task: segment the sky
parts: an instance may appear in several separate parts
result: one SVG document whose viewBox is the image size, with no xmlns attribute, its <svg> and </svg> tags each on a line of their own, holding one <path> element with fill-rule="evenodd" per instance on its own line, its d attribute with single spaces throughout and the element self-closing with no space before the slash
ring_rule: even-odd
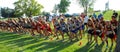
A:
<svg viewBox="0 0 120 52">
<path fill-rule="evenodd" d="M 57 4 L 61 1 L 59 0 L 35 0 L 39 2 L 37 3 L 39 3 L 44 6 L 44 7 L 43 11 L 50 12 L 53 10 L 55 4 Z M 76 0 L 70 0 L 71 2 L 70 6 L 68 7 L 69 11 L 66 13 L 79 13 L 83 12 L 83 8 L 78 4 Z M 108 2 L 108 0 L 96 0 L 96 3 L 95 1 L 93 8 L 94 6 L 94 10 L 104 10 L 105 8 L 105 3 Z M 13 3 L 18 0 L 0 0 L 0 7 L 5 7 L 14 8 L 15 7 Z M 120 0 L 109 0 L 109 4 L 109 8 L 115 10 L 120 10 L 120 7 L 117 6 L 120 5 Z"/>
</svg>

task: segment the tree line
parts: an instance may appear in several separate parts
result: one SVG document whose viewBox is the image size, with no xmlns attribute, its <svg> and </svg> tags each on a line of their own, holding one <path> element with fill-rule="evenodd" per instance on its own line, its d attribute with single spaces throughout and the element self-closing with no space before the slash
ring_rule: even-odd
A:
<svg viewBox="0 0 120 52">
<path fill-rule="evenodd" d="M 45 14 L 46 16 L 45 11 L 42 12 L 41 10 L 45 7 L 39 3 L 35 0 L 19 0 L 15 2 L 14 3 L 15 8 L 13 9 L 11 9 L 7 7 L 1 9 L 2 16 L 5 17 L 19 17 L 23 15 L 24 14 L 29 17 L 34 16 L 40 15 L 43 14 L 44 15 Z M 53 11 L 51 12 L 55 13 L 60 12 L 58 13 L 63 13 L 63 14 L 67 12 L 69 9 L 68 8 L 70 5 L 71 1 L 69 0 L 60 0 L 60 3 L 55 5 Z M 96 0 L 76 0 L 76 2 L 78 2 L 82 8 L 83 8 L 85 13 L 93 11 L 93 7 L 92 7 L 95 1 Z"/>
</svg>

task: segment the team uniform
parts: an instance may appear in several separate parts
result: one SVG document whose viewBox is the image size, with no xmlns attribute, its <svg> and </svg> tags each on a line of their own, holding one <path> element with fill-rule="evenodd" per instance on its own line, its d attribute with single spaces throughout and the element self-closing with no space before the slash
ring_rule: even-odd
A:
<svg viewBox="0 0 120 52">
<path fill-rule="evenodd" d="M 86 24 L 88 25 L 88 34 L 93 35 L 94 35 L 94 30 L 92 22 L 90 25 L 90 23 Z"/>
<path fill-rule="evenodd" d="M 52 32 L 52 29 L 51 29 L 49 24 L 46 24 L 46 29 L 48 32 Z"/>
<path fill-rule="evenodd" d="M 96 35 L 100 37 L 102 37 L 102 32 L 101 28 L 102 30 L 101 24 L 97 24 L 95 25 L 96 31 Z"/>
<path fill-rule="evenodd" d="M 75 25 L 72 25 L 71 32 L 75 34 L 78 32 L 77 27 L 76 29 Z"/>
<path fill-rule="evenodd" d="M 117 20 L 113 20 L 115 21 L 111 21 L 111 25 L 112 24 L 114 28 L 114 31 L 117 35 L 117 28 L 118 24 Z"/>
<path fill-rule="evenodd" d="M 105 21 L 101 20 L 103 21 L 100 21 L 100 23 L 102 27 L 101 28 L 103 29 L 101 37 L 104 38 L 105 36 L 105 27 L 106 25 Z"/>
<path fill-rule="evenodd" d="M 57 30 L 60 30 L 60 25 L 57 20 L 56 22 L 55 20 L 54 24 L 54 28 Z"/>
<path fill-rule="evenodd" d="M 114 34 L 112 30 L 113 30 L 112 27 L 112 25 L 107 25 L 106 28 L 107 29 L 106 32 L 106 36 L 112 39 L 114 38 Z"/>
<path fill-rule="evenodd" d="M 60 25 L 62 26 L 60 27 L 62 32 L 67 33 L 68 31 L 67 24 L 64 22 L 63 21 Z"/>
</svg>

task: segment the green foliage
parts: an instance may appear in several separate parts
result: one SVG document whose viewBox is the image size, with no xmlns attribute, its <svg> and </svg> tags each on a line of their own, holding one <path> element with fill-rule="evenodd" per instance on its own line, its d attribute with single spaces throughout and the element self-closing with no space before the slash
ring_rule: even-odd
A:
<svg viewBox="0 0 120 52">
<path fill-rule="evenodd" d="M 52 11 L 53 13 L 57 13 L 58 9 L 58 5 L 55 4 L 54 9 Z"/>
<path fill-rule="evenodd" d="M 90 10 L 92 8 L 95 1 L 96 0 L 78 0 L 78 1 L 81 7 L 82 6 L 84 8 L 84 12 L 87 13 L 89 8 Z"/>
<path fill-rule="evenodd" d="M 111 10 L 107 10 L 109 11 L 103 11 L 103 16 L 105 20 L 111 20 L 111 15 L 112 17 L 113 11 Z M 101 12 L 96 12 L 97 17 Z M 117 11 L 118 15 L 120 15 L 120 11 Z"/>
<path fill-rule="evenodd" d="M 6 18 L 9 17 L 17 17 L 14 15 L 15 11 L 14 9 L 11 9 L 7 7 L 3 7 L 5 8 L 1 8 L 1 16 Z"/>
<path fill-rule="evenodd" d="M 90 7 L 88 9 L 88 13 L 93 13 L 94 11 L 94 9 Z"/>
<path fill-rule="evenodd" d="M 61 0 L 60 3 L 59 5 L 58 3 L 58 7 L 59 13 L 64 13 L 68 11 L 68 6 L 70 5 L 70 1 L 68 0 Z"/>
<path fill-rule="evenodd" d="M 42 14 L 43 16 L 47 16 L 47 17 L 51 14 L 48 12 L 43 11 Z"/>
<path fill-rule="evenodd" d="M 41 9 L 44 7 L 35 0 L 18 0 L 18 1 L 14 3 L 15 7 L 15 14 L 17 15 L 21 15 L 26 14 L 28 16 L 32 16 L 39 15 L 41 13 Z"/>
</svg>

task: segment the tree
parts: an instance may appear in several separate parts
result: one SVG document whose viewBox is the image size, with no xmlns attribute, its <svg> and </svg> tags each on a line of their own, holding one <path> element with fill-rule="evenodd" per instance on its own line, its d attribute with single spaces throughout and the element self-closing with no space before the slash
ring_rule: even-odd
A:
<svg viewBox="0 0 120 52">
<path fill-rule="evenodd" d="M 52 11 L 53 13 L 57 13 L 58 11 L 58 5 L 56 3 Z"/>
<path fill-rule="evenodd" d="M 68 11 L 68 6 L 70 5 L 70 1 L 68 0 L 62 0 L 59 2 L 61 3 L 57 5 L 58 7 L 59 13 L 64 13 Z"/>
<path fill-rule="evenodd" d="M 90 13 L 90 14 L 94 12 L 93 8 L 89 7 L 88 9 L 88 13 Z"/>
<path fill-rule="evenodd" d="M 14 3 L 15 7 L 15 14 L 17 15 L 21 15 L 25 14 L 30 17 L 31 16 L 39 15 L 41 13 L 41 9 L 44 7 L 35 0 L 18 0 L 18 1 Z"/>
<path fill-rule="evenodd" d="M 95 0 L 78 0 L 78 1 L 81 7 L 82 6 L 84 9 L 84 11 L 87 15 L 88 9 L 92 8 L 93 4 L 94 4 Z"/>
<path fill-rule="evenodd" d="M 14 15 L 15 11 L 14 9 L 11 9 L 7 7 L 3 7 L 5 8 L 1 8 L 1 15 L 6 18 L 7 17 L 17 17 Z"/>
<path fill-rule="evenodd" d="M 47 16 L 47 17 L 51 15 L 49 14 L 51 13 L 43 11 L 42 14 L 43 16 Z"/>
<path fill-rule="evenodd" d="M 115 50 L 115 52 L 120 52 L 119 49 L 120 51 L 120 14 L 119 16 L 118 24 L 117 33 L 117 38 L 116 42 L 117 42 Z"/>
</svg>

